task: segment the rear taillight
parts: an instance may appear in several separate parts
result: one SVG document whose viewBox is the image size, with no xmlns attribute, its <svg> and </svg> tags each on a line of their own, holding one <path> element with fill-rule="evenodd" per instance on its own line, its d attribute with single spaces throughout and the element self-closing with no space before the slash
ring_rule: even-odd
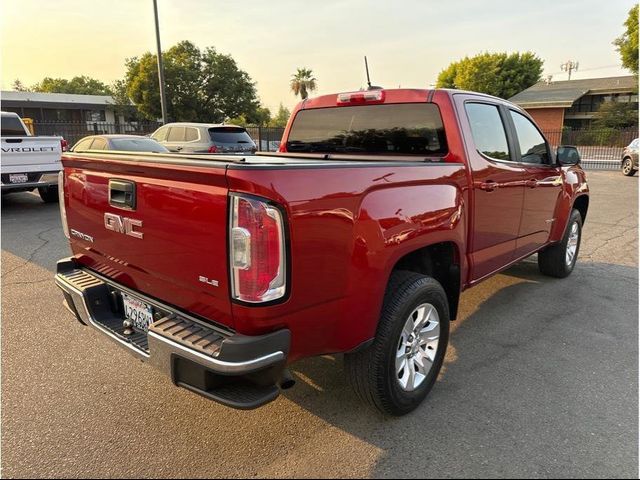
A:
<svg viewBox="0 0 640 480">
<path fill-rule="evenodd" d="M 230 198 L 231 204 L 230 233 L 230 251 L 232 298 L 245 302 L 256 303 L 272 301 L 283 297 L 286 292 L 286 257 L 283 215 L 280 210 L 271 204 L 253 197 L 232 194 Z"/>
<path fill-rule="evenodd" d="M 209 147 L 208 152 L 209 153 L 217 153 L 218 150 L 216 146 L 214 145 L 213 145 Z"/>
<path fill-rule="evenodd" d="M 374 103 L 384 103 L 385 91 L 380 89 L 376 90 L 373 90 L 343 93 L 337 95 L 337 105 Z"/>
<path fill-rule="evenodd" d="M 63 137 L 61 140 L 61 150 L 62 152 L 66 152 L 68 149 L 68 143 Z"/>
<path fill-rule="evenodd" d="M 65 171 L 61 170 L 58 175 L 58 187 L 59 205 L 63 230 L 64 234 L 68 240 L 70 238 L 69 229 L 68 227 L 66 211 L 64 193 L 64 172 Z"/>
</svg>

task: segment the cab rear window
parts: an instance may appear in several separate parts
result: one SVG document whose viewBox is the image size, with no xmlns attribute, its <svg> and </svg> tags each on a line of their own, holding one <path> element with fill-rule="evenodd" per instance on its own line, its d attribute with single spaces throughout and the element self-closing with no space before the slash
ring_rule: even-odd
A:
<svg viewBox="0 0 640 480">
<path fill-rule="evenodd" d="M 28 132 L 26 132 L 21 122 L 17 116 L 1 115 L 1 136 L 6 137 L 24 136 L 28 136 Z"/>
<path fill-rule="evenodd" d="M 447 154 L 447 144 L 441 115 L 437 106 L 431 103 L 419 103 L 417 104 L 393 104 L 350 106 L 330 108 L 302 110 L 296 115 L 290 131 L 286 146 L 288 152 L 342 153 L 396 155 L 440 156 Z"/>
</svg>

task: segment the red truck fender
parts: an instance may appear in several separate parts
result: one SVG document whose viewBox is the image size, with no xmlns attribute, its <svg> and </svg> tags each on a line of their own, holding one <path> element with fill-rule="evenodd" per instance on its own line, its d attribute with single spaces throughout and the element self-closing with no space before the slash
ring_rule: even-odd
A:
<svg viewBox="0 0 640 480">
<path fill-rule="evenodd" d="M 556 220 L 551 231 L 549 240 L 553 243 L 561 240 L 567 226 L 572 209 L 576 208 L 581 212 L 583 223 L 586 218 L 589 200 L 589 190 L 584 171 L 575 167 L 563 168 L 562 175 L 563 185 L 562 193 L 558 199 L 554 216 Z"/>
<path fill-rule="evenodd" d="M 462 191 L 452 184 L 410 185 L 376 190 L 367 194 L 361 203 L 354 227 L 355 242 L 351 264 L 358 266 L 349 283 L 351 294 L 358 297 L 364 283 L 372 287 L 366 293 L 369 312 L 380 312 L 385 290 L 392 272 L 396 268 L 405 269 L 435 276 L 443 285 L 450 299 L 450 309 L 454 317 L 460 290 L 462 272 L 466 272 L 466 259 L 463 254 L 466 232 L 465 204 Z M 441 257 L 450 256 L 445 262 L 455 264 L 456 279 L 439 278 L 449 274 L 444 272 L 434 271 L 433 258 L 423 258 L 434 255 Z M 370 316 L 366 325 L 361 326 L 365 337 L 375 335 L 379 315 Z M 450 255 L 434 250 L 448 245 Z M 370 308 L 373 301 L 375 308 Z"/>
</svg>

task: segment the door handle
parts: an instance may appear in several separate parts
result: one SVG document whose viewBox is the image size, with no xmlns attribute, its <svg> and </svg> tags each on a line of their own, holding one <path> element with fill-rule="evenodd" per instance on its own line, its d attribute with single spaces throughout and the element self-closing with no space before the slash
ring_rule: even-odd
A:
<svg viewBox="0 0 640 480">
<path fill-rule="evenodd" d="M 525 186 L 531 188 L 536 188 L 538 185 L 538 181 L 535 179 L 530 179 L 525 182 Z"/>
<path fill-rule="evenodd" d="M 183 147 L 179 146 L 175 148 L 177 149 L 175 150 L 179 151 L 183 149 Z"/>
<path fill-rule="evenodd" d="M 484 182 L 478 182 L 476 183 L 476 187 L 484 191 L 491 192 L 499 188 L 499 183 L 496 182 L 492 180 L 488 180 Z"/>
</svg>

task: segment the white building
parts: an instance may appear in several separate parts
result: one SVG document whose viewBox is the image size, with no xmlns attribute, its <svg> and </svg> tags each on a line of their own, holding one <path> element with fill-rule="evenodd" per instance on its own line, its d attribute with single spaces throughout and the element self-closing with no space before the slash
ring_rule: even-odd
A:
<svg viewBox="0 0 640 480">
<path fill-rule="evenodd" d="M 36 123 L 49 122 L 72 122 L 76 123 L 87 122 L 91 124 L 104 122 L 108 124 L 125 123 L 125 119 L 123 115 L 116 116 L 114 109 L 114 101 L 111 96 L 103 95 L 89 95 L 54 93 L 3 91 L 0 94 L 1 107 L 3 111 L 9 111 L 17 113 L 24 118 L 32 118 Z"/>
</svg>

